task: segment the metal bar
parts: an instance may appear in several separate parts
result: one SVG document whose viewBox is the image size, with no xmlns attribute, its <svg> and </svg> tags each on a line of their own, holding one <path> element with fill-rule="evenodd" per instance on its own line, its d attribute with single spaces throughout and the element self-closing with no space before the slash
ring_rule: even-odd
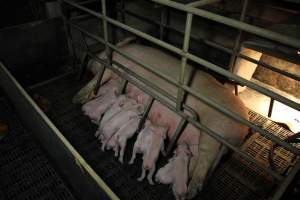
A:
<svg viewBox="0 0 300 200">
<path fill-rule="evenodd" d="M 268 117 L 271 117 L 273 109 L 274 101 L 275 100 L 271 98 L 269 106 L 268 115 Z"/>
<path fill-rule="evenodd" d="M 138 127 L 137 132 L 140 132 L 143 127 L 143 125 L 145 122 L 149 112 L 150 112 L 150 110 L 153 104 L 155 99 L 151 96 L 150 95 L 147 103 L 144 109 L 144 111 L 139 123 Z"/>
<path fill-rule="evenodd" d="M 0 85 L 4 90 L 14 105 L 19 115 L 26 126 L 39 142 L 44 149 L 48 149 L 47 154 L 56 165 L 63 176 L 68 182 L 72 190 L 77 194 L 79 199 L 119 199 L 117 196 L 99 176 L 76 150 L 56 127 L 41 109 L 37 105 L 1 62 L 0 63 Z"/>
<path fill-rule="evenodd" d="M 271 97 L 278 101 L 291 107 L 299 111 L 300 111 L 300 105 L 297 103 L 285 97 L 279 95 L 270 90 L 257 85 L 243 78 L 233 74 L 223 69 L 218 66 L 203 59 L 195 56 L 189 53 L 187 53 L 187 58 L 193 60 L 193 61 L 210 69 L 213 71 L 218 73 L 232 80 L 234 80 L 240 84 L 251 88 L 263 94 Z M 180 49 L 175 47 L 174 46 L 162 41 L 142 32 L 131 27 L 109 18 L 107 18 L 107 21 L 119 27 L 139 36 L 156 44 L 169 50 L 182 56 L 185 56 L 184 52 Z M 89 13 L 97 17 L 102 19 L 104 17 L 100 14 L 95 12 L 74 3 L 68 0 L 62 0 L 65 2 Z M 156 1 L 158 0 L 153 0 Z"/>
<path fill-rule="evenodd" d="M 126 80 L 122 80 L 122 83 L 121 83 L 119 88 L 118 91 L 119 94 L 124 94 L 126 90 L 126 85 L 127 87 L 128 81 Z"/>
<path fill-rule="evenodd" d="M 240 48 L 240 42 L 242 34 L 242 32 L 240 29 L 237 37 L 238 38 L 236 38 L 233 50 L 233 53 L 231 57 L 229 65 L 229 69 L 230 69 L 232 73 L 233 71 L 234 65 L 236 61 L 236 57 L 237 53 Z M 243 6 L 240 18 L 240 21 L 243 22 L 244 20 L 248 5 L 248 0 L 244 0 L 243 2 Z"/>
<path fill-rule="evenodd" d="M 276 172 L 268 168 L 267 168 L 262 164 L 257 161 L 246 153 L 242 151 L 237 147 L 231 144 L 222 137 L 215 132 L 211 130 L 204 125 L 200 122 L 190 117 L 185 113 L 182 111 L 177 111 L 175 107 L 159 95 L 154 93 L 148 88 L 139 82 L 143 80 L 143 78 L 142 78 L 121 64 L 116 62 L 113 63 L 117 65 L 117 67 L 111 66 L 106 66 L 108 67 L 115 73 L 122 78 L 127 80 L 134 85 L 144 92 L 150 95 L 171 110 L 175 112 L 185 119 L 189 122 L 205 132 L 212 137 L 240 155 L 248 161 L 256 164 L 258 168 L 264 170 L 270 174 L 275 178 L 280 181 L 284 179 L 283 178 L 282 176 Z M 91 53 L 87 53 L 100 63 L 108 65 L 107 63 Z M 130 78 L 132 77 L 130 76 L 134 77 L 136 78 Z M 123 70 L 119 70 L 119 69 L 119 68 Z M 138 81 L 134 80 L 137 79 Z"/>
<path fill-rule="evenodd" d="M 201 7 L 209 4 L 216 3 L 222 0 L 199 0 L 201 1 L 197 1 L 190 3 L 186 4 L 187 6 L 194 7 Z"/>
<path fill-rule="evenodd" d="M 259 127 L 245 119 L 221 106 L 220 106 L 216 103 L 210 99 L 198 94 L 188 87 L 179 85 L 176 81 L 174 82 L 173 83 L 174 80 L 167 76 L 167 80 L 171 81 L 174 85 L 178 87 L 182 87 L 184 89 L 192 95 L 201 101 L 217 110 L 231 118 L 244 124 L 250 127 L 254 130 L 261 133 L 263 135 L 274 142 L 281 145 L 282 146 L 286 149 L 298 155 L 300 155 L 300 150 L 289 144 L 283 141 L 278 137 Z M 126 57 L 127 58 L 131 58 L 131 60 L 137 62 L 135 63 L 140 64 L 140 62 L 135 61 L 138 59 L 133 58 L 127 54 L 123 52 L 113 45 L 109 44 L 110 48 L 111 48 L 121 55 Z M 75 25 L 75 27 L 94 39 L 99 41 L 100 42 L 105 42 L 100 38 L 94 35 L 87 32 L 79 27 Z M 156 71 L 150 66 L 145 65 L 141 63 L 141 67 L 147 66 L 144 68 L 149 67 L 149 71 L 154 72 Z M 165 95 L 166 93 L 165 91 L 160 89 L 155 86 L 158 91 Z M 144 80 L 146 84 L 153 85 L 152 83 L 147 80 Z M 231 73 L 226 71 L 226 73 L 232 74 Z M 134 76 L 139 76 L 135 74 Z"/>
<path fill-rule="evenodd" d="M 185 55 L 187 53 L 188 53 L 190 38 L 190 34 L 191 32 L 193 15 L 189 13 L 188 12 L 186 19 L 185 35 L 184 36 L 183 47 L 182 49 Z M 179 83 L 180 85 L 185 84 L 185 76 L 187 61 L 187 57 L 184 55 L 181 59 L 181 67 Z M 177 110 L 179 110 L 181 109 L 185 94 L 185 91 L 181 89 L 183 88 L 178 88 L 177 98 L 176 105 Z"/>
<path fill-rule="evenodd" d="M 250 57 L 244 55 L 238 52 L 235 53 L 234 51 L 228 48 L 216 43 L 205 39 L 201 39 L 203 42 L 209 46 L 213 47 L 226 53 L 240 57 L 246 60 L 271 70 L 275 72 L 283 75 L 298 81 L 300 81 L 300 76 L 295 75 L 297 74 L 292 74 L 288 72 L 282 70 L 273 66 L 268 64 L 261 61 L 256 60 Z M 159 26 L 159 23 L 155 21 L 152 21 L 149 19 L 127 10 L 125 10 L 126 13 L 132 16 L 140 19 L 152 24 Z M 184 32 L 176 29 L 174 27 L 165 25 L 165 28 L 174 31 L 179 34 L 184 34 Z M 198 40 L 200 39 L 193 35 L 191 35 L 191 39 L 192 39 L 196 41 L 200 41 Z"/>
<path fill-rule="evenodd" d="M 103 32 L 105 44 L 105 50 L 106 56 L 110 64 L 111 62 L 111 56 L 109 54 L 109 49 L 108 45 L 107 45 L 109 41 L 108 40 L 108 32 L 106 16 L 106 5 L 105 0 L 101 0 L 102 14 L 104 17 L 102 18 Z M 98 78 L 96 84 L 94 88 L 94 94 L 96 95 L 100 87 L 102 78 L 105 70 L 105 65 L 98 74 Z"/>
<path fill-rule="evenodd" d="M 88 0 L 86 1 L 78 2 L 79 5 L 84 5 L 96 2 L 99 0 Z"/>
<path fill-rule="evenodd" d="M 104 67 L 100 69 L 100 70 L 97 74 L 98 78 L 93 90 L 94 95 L 97 95 L 99 89 L 101 85 L 101 81 L 104 74 L 106 67 L 105 69 L 105 65 Z"/>
<path fill-rule="evenodd" d="M 168 0 L 151 0 L 154 2 L 162 4 L 176 9 L 179 10 L 187 12 L 213 21 L 224 24 L 231 27 L 239 29 L 243 31 L 251 33 L 277 42 L 294 47 L 298 49 L 300 48 L 300 40 L 295 38 L 293 38 L 265 29 L 258 27 L 242 22 L 226 17 L 212 13 L 211 12 L 200 9 L 194 8 L 183 4 Z"/>
<path fill-rule="evenodd" d="M 280 200 L 282 196 L 286 190 L 288 186 L 289 186 L 293 179 L 299 171 L 300 169 L 300 158 L 295 165 L 291 170 L 289 174 L 284 180 L 277 191 L 275 193 L 272 198 L 272 200 Z"/>
<path fill-rule="evenodd" d="M 65 6 L 62 0 L 59 0 L 59 3 L 62 15 L 64 27 L 66 39 L 67 39 L 67 44 L 68 48 L 69 58 L 67 59 L 71 59 L 71 65 L 74 71 L 75 67 L 75 49 L 73 43 L 72 34 L 71 34 L 69 26 L 67 26 L 67 19 L 68 21 L 66 14 L 67 11 Z"/>
<path fill-rule="evenodd" d="M 165 28 L 164 30 L 165 25 L 164 25 L 166 20 L 165 15 L 166 10 L 165 12 L 166 7 L 162 7 L 160 13 L 160 40 L 161 40 L 163 41 L 165 37 L 164 38 L 165 34 Z"/>
<path fill-rule="evenodd" d="M 172 138 L 171 139 L 171 140 L 167 148 L 166 154 L 165 156 L 169 155 L 172 152 L 173 148 L 176 144 L 183 131 L 187 124 L 187 120 L 185 119 L 181 119 L 181 120 L 178 125 Z"/>
</svg>

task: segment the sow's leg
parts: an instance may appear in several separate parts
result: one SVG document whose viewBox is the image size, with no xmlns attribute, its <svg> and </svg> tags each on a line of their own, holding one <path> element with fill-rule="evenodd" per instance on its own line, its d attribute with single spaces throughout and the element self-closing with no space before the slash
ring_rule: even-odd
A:
<svg viewBox="0 0 300 200">
<path fill-rule="evenodd" d="M 188 194 L 186 198 L 191 199 L 197 194 L 198 190 L 200 191 L 202 190 L 205 179 L 218 154 L 220 146 L 220 143 L 205 133 L 201 135 L 199 146 L 199 153 L 197 163 L 193 172 L 191 181 L 190 182 L 188 188 Z"/>
</svg>

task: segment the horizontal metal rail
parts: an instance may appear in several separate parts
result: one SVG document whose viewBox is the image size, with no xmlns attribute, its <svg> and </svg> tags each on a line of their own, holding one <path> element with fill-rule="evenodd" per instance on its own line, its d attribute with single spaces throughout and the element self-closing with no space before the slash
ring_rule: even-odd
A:
<svg viewBox="0 0 300 200">
<path fill-rule="evenodd" d="M 254 130 L 260 132 L 262 135 L 276 143 L 279 144 L 286 149 L 298 155 L 300 155 L 300 150 L 292 145 L 283 141 L 278 137 L 259 127 L 252 123 L 229 110 L 224 108 L 213 101 L 202 95 L 196 94 L 198 93 L 194 91 L 190 88 L 186 86 L 182 86 L 178 84 L 176 80 L 165 75 L 160 78 L 165 77 L 168 79 L 164 79 L 175 86 L 179 87 L 190 93 L 192 95 L 206 104 L 221 112 L 230 117 L 250 127 Z M 138 61 L 138 58 L 135 58 L 129 55 L 115 46 L 109 43 L 108 42 L 108 46 L 116 52 L 123 56 L 140 65 L 147 70 L 148 70 L 153 73 L 158 75 L 160 74 L 156 71 L 150 66 L 145 64 Z M 106 42 L 101 38 L 88 32 L 82 28 L 70 22 L 67 22 L 75 28 L 81 31 L 88 36 L 102 43 Z M 166 93 L 165 91 L 155 86 L 155 90 L 156 88 L 160 93 L 165 95 Z M 149 81 L 145 80 L 146 84 L 153 85 L 152 83 L 149 83 Z M 172 100 L 172 98 L 169 99 Z"/>
<path fill-rule="evenodd" d="M 295 48 L 300 49 L 300 40 L 298 39 L 289 37 L 285 35 L 268 30 L 242 22 L 226 17 L 212 13 L 208 11 L 201 9 L 196 8 L 172 1 L 168 0 L 151 0 L 154 2 L 167 6 L 199 16 L 231 27 L 234 28 L 257 35 L 258 36 L 272 40 Z"/>
<path fill-rule="evenodd" d="M 249 87 L 267 96 L 271 97 L 275 100 L 280 102 L 299 111 L 300 111 L 300 105 L 297 103 L 287 98 L 277 94 L 270 90 L 257 85 L 239 76 L 233 74 L 223 69 L 216 65 L 189 53 L 186 55 L 182 50 L 167 43 L 129 26 L 112 19 L 108 17 L 104 17 L 103 15 L 91 10 L 77 4 L 71 1 L 67 0 L 62 0 L 65 2 L 79 9 L 89 13 L 101 19 L 106 18 L 107 22 L 119 27 L 136 35 L 154 43 L 166 49 L 178 54 L 182 56 L 187 56 L 191 60 L 208 68 L 217 73 L 222 75 L 235 81 L 241 85 Z"/>
<path fill-rule="evenodd" d="M 185 5 L 192 7 L 201 7 L 209 4 L 216 3 L 222 0 L 200 0 L 198 1 L 192 2 Z"/>
</svg>

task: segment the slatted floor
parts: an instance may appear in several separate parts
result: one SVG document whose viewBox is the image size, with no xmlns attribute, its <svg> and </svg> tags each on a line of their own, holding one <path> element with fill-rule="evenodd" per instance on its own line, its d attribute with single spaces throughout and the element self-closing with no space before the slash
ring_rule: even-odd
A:
<svg viewBox="0 0 300 200">
<path fill-rule="evenodd" d="M 150 199 L 172 199 L 173 197 L 170 186 L 160 185 L 151 186 L 145 181 L 141 183 L 135 180 L 140 176 L 141 170 L 141 157 L 137 159 L 134 165 L 121 164 L 113 157 L 113 153 L 108 151 L 104 152 L 100 150 L 99 142 L 95 139 L 94 134 L 97 128 L 87 117 L 82 114 L 80 106 L 71 104 L 71 99 L 87 80 L 79 82 L 72 75 L 34 89 L 33 91 L 49 99 L 51 103 L 51 107 L 48 115 L 57 127 L 93 168 L 104 180 L 121 199 Z M 212 176 L 201 194 L 199 194 L 197 199 L 232 199 L 243 200 L 264 199 L 272 193 L 274 184 L 271 179 L 262 175 L 263 173 L 251 165 L 249 165 L 233 154 L 225 159 Z M 268 123 L 265 118 L 251 112 L 250 116 L 253 121 L 258 124 L 260 123 L 264 124 Z M 124 158 L 127 163 L 132 152 L 132 148 L 135 138 L 129 141 Z M 157 163 L 159 168 L 166 163 L 166 159 L 160 157 Z M 270 125 L 274 126 L 274 123 Z"/>
<path fill-rule="evenodd" d="M 0 119 L 5 120 L 9 126 L 9 134 L 0 141 L 0 200 L 13 200 L 17 199 L 22 200 L 28 199 L 33 200 L 47 199 L 68 200 L 76 199 L 74 197 L 60 176 L 55 170 L 44 153 L 38 145 L 36 141 L 32 138 L 31 134 L 26 131 L 20 122 L 14 110 L 7 100 L 2 98 L 0 101 Z"/>
</svg>

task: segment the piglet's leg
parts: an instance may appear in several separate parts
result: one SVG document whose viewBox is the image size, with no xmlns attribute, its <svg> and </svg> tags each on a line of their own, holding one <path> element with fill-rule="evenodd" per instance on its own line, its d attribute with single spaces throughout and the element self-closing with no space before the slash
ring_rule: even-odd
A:
<svg viewBox="0 0 300 200">
<path fill-rule="evenodd" d="M 153 164 L 153 165 L 150 169 L 149 173 L 147 177 L 148 181 L 150 185 L 154 185 L 154 183 L 152 179 L 152 177 L 154 173 L 156 168 L 155 164 Z"/>
<path fill-rule="evenodd" d="M 105 149 L 107 143 L 107 139 L 104 139 L 102 142 L 102 143 L 101 149 L 104 153 Z"/>
<path fill-rule="evenodd" d="M 133 164 L 136 157 L 137 150 L 137 146 L 135 145 L 133 149 L 132 156 L 130 161 L 129 164 Z"/>
<path fill-rule="evenodd" d="M 202 134 L 200 139 L 199 150 L 198 159 L 190 182 L 188 188 L 188 193 L 187 197 L 188 199 L 192 199 L 197 193 L 197 192 L 202 190 L 204 181 L 208 173 L 214 162 L 214 161 L 218 154 L 220 146 L 220 143 L 209 136 L 205 134 Z"/>
<path fill-rule="evenodd" d="M 114 147 L 114 156 L 117 157 L 118 157 L 119 147 L 118 143 L 116 143 L 116 145 Z"/>
<path fill-rule="evenodd" d="M 122 163 L 123 163 L 123 159 L 126 145 L 127 142 L 125 140 L 124 143 L 119 146 L 121 146 L 120 153 L 119 161 Z"/>
<path fill-rule="evenodd" d="M 143 166 L 142 167 L 142 173 L 141 177 L 140 177 L 136 180 L 141 181 L 145 178 L 146 175 L 146 172 Z"/>
</svg>

